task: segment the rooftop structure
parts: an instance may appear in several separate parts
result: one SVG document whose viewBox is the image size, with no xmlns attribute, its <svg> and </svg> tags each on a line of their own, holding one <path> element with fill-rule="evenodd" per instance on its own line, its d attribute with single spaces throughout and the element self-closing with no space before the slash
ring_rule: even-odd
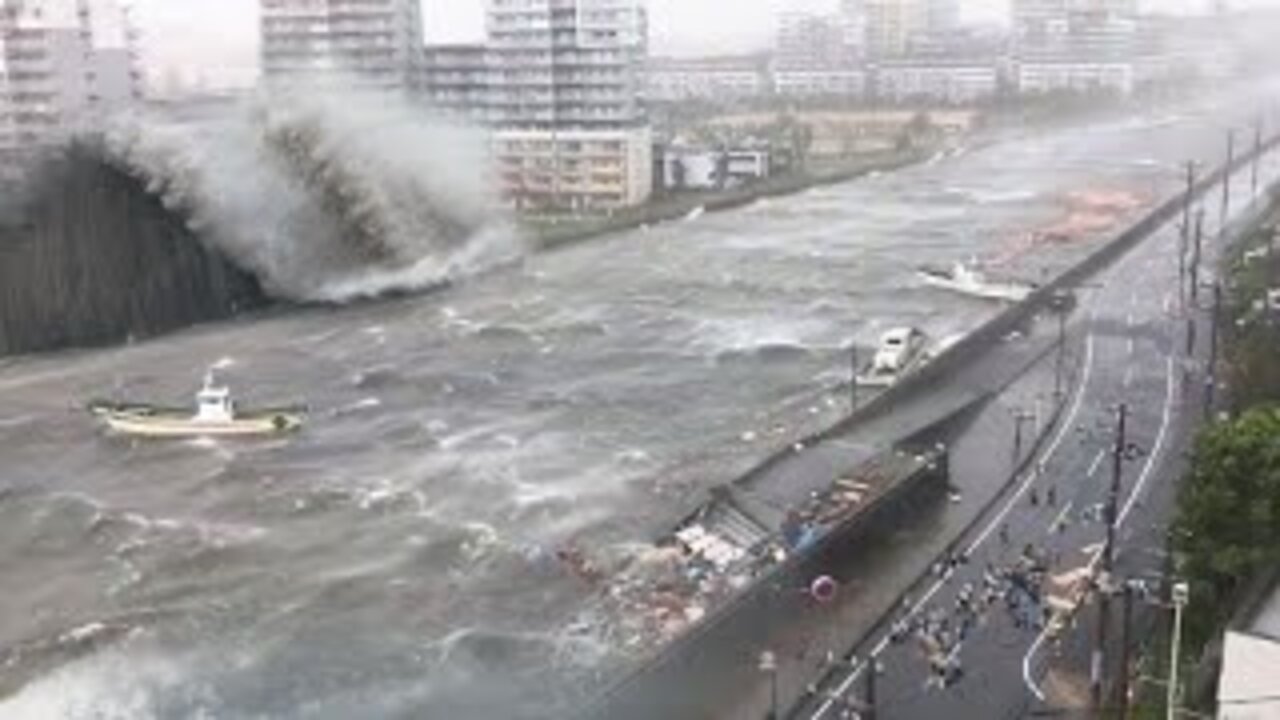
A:
<svg viewBox="0 0 1280 720">
<path fill-rule="evenodd" d="M 1276 693 L 1277 668 L 1280 668 L 1280 575 L 1273 574 L 1272 583 L 1250 603 L 1227 631 L 1224 638 L 1223 659 L 1218 688 L 1219 718 L 1223 720 L 1274 720 L 1280 717 L 1280 699 Z"/>
</svg>

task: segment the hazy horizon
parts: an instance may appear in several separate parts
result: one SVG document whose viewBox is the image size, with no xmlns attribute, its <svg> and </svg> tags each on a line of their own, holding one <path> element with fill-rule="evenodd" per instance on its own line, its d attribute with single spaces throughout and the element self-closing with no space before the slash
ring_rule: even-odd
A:
<svg viewBox="0 0 1280 720">
<path fill-rule="evenodd" d="M 187 83 L 204 82 L 214 86 L 251 84 L 257 72 L 258 35 L 257 22 L 259 0 L 219 0 L 216 12 L 193 13 L 197 0 L 134 0 L 135 16 L 141 31 L 145 68 L 154 83 L 169 78 Z M 735 0 L 733 12 L 725 14 L 723 0 L 649 0 L 653 53 L 675 55 L 733 53 L 768 48 L 777 13 L 785 9 L 822 11 L 835 9 L 836 0 Z M 458 42 L 483 38 L 483 0 L 423 0 L 425 35 L 428 42 Z M 960 0 L 964 19 L 969 23 L 1001 22 L 1008 16 L 1009 0 Z M 1145 7 L 1179 11 L 1196 10 L 1209 0 L 1146 0 Z M 1280 0 L 1253 0 L 1244 4 L 1278 4 Z"/>
</svg>

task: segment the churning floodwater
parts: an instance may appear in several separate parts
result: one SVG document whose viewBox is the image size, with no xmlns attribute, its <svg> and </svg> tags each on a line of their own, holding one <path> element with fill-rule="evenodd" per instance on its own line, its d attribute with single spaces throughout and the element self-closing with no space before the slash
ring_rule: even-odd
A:
<svg viewBox="0 0 1280 720">
<path fill-rule="evenodd" d="M 1002 273 L 1032 281 L 1078 257 L 1137 207 L 1085 211 L 1086 242 L 1033 241 L 1035 231 L 1073 221 L 1084 191 L 1151 201 L 1180 187 L 1182 159 L 1220 159 L 1226 125 L 1246 122 L 1257 103 L 1243 94 L 1070 128 L 1004 133 L 909 169 L 585 243 L 419 297 L 341 309 L 309 310 L 211 325 L 131 346 L 12 360 L 0 373 L 0 718 L 560 718 L 623 671 L 652 644 L 618 613 L 609 583 L 586 583 L 555 558 L 559 550 L 575 547 L 610 576 L 647 559 L 654 540 L 705 492 L 807 429 L 832 420 L 844 409 L 835 385 L 848 376 L 848 344 L 871 345 L 886 326 L 914 323 L 939 339 L 969 330 L 996 308 L 926 288 L 914 267 L 974 258 L 997 264 Z M 136 442 L 102 434 L 80 407 L 97 395 L 182 402 L 213 364 L 249 404 L 306 401 L 314 415 L 297 437 L 256 442 Z"/>
</svg>

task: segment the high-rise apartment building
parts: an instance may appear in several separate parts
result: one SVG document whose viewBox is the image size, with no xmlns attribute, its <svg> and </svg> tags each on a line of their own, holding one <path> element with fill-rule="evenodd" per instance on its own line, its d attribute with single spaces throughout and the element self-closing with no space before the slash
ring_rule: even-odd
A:
<svg viewBox="0 0 1280 720">
<path fill-rule="evenodd" d="M 496 123 L 527 128 L 575 127 L 580 128 L 614 128 L 643 123 L 642 91 L 644 86 L 644 63 L 648 49 L 648 27 L 646 7 L 637 0 L 488 0 L 486 23 L 490 47 L 498 70 L 493 98 Z"/>
<path fill-rule="evenodd" d="M 851 67 L 857 59 L 848 31 L 848 23 L 844 16 L 791 12 L 780 15 L 775 45 L 775 66 L 781 70 L 825 70 Z"/>
<path fill-rule="evenodd" d="M 268 82 L 286 83 L 304 79 L 322 82 L 332 79 L 383 88 L 410 90 L 419 77 L 423 33 L 420 0 L 261 0 L 261 64 L 264 77 Z"/>
<path fill-rule="evenodd" d="M 0 152 L 9 157 L 59 142 L 77 131 L 90 128 L 107 114 L 132 102 L 140 94 L 140 79 L 136 67 L 135 38 L 126 10 L 115 0 L 0 0 Z"/>
<path fill-rule="evenodd" d="M 868 52 L 874 58 L 893 58 L 907 55 L 915 41 L 927 33 L 928 11 L 926 0 L 864 0 Z"/>
<path fill-rule="evenodd" d="M 652 138 L 643 106 L 644 65 L 648 52 L 648 15 L 643 0 L 488 0 L 486 11 L 489 56 L 493 71 L 486 112 L 488 120 L 496 129 L 494 144 L 499 176 L 506 196 L 518 207 L 534 209 L 606 210 L 638 204 L 647 199 L 652 191 Z"/>
<path fill-rule="evenodd" d="M 865 74 L 860 67 L 863 40 L 859 16 L 853 12 L 843 12 L 833 15 L 793 12 L 779 15 L 775 44 L 773 72 L 775 91 L 783 96 L 830 96 L 857 97 L 865 93 Z"/>
<path fill-rule="evenodd" d="M 932 37 L 947 37 L 958 31 L 961 24 L 960 0 L 925 0 L 925 33 Z"/>
<path fill-rule="evenodd" d="M 1016 75 L 1016 87 L 1024 93 L 1071 92 L 1108 92 L 1128 95 L 1135 87 L 1138 32 L 1136 0 L 1013 0 Z"/>
<path fill-rule="evenodd" d="M 648 16 L 643 0 L 486 0 L 486 43 L 474 45 L 427 45 L 420 81 L 425 95 L 437 108 L 492 128 L 492 149 L 503 194 L 518 208 L 533 211 L 607 211 L 644 202 L 652 192 L 652 136 L 644 108 L 648 46 Z"/>
<path fill-rule="evenodd" d="M 425 48 L 418 85 L 424 98 L 434 109 L 478 123 L 488 123 L 490 119 L 490 106 L 498 74 L 493 52 L 486 43 L 468 44 L 442 44 L 430 45 Z"/>
</svg>

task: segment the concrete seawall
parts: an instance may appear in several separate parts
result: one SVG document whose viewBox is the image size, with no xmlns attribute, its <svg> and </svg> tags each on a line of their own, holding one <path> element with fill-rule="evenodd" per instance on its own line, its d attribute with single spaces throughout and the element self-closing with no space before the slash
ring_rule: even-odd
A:
<svg viewBox="0 0 1280 720">
<path fill-rule="evenodd" d="M 726 666 L 741 666 L 742 659 L 758 655 L 760 631 L 792 618 L 812 617 L 818 604 L 807 592 L 808 585 L 820 574 L 835 573 L 858 558 L 854 551 L 872 537 L 887 532 L 899 524 L 942 503 L 947 476 L 946 455 L 940 455 L 899 480 L 848 521 L 834 528 L 812 547 L 793 556 L 770 571 L 663 650 L 613 688 L 579 717 L 585 720 L 650 720 L 654 718 L 713 718 L 722 710 L 719 700 L 740 691 L 745 678 L 719 671 Z"/>
<path fill-rule="evenodd" d="M 924 151 L 901 151 L 878 154 L 823 169 L 772 178 L 753 185 L 712 193 L 675 196 L 634 209 L 621 212 L 613 217 L 587 221 L 571 221 L 561 225 L 535 225 L 534 235 L 539 250 L 553 250 L 595 238 L 602 235 L 630 230 L 645 226 L 680 220 L 699 208 L 706 212 L 722 212 L 747 206 L 761 199 L 791 195 L 816 187 L 846 182 L 875 172 L 889 172 L 921 162 L 929 157 Z"/>
</svg>

